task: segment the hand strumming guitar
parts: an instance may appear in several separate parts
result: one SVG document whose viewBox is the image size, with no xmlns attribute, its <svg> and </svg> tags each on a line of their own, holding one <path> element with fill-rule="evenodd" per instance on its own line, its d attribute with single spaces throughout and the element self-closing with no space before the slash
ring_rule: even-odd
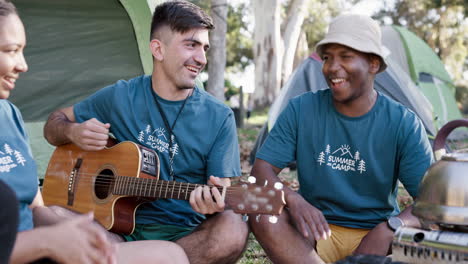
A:
<svg viewBox="0 0 468 264">
<path fill-rule="evenodd" d="M 82 123 L 74 123 L 69 131 L 68 136 L 72 142 L 79 146 L 81 149 L 89 151 L 95 151 L 103 149 L 106 145 L 109 137 L 109 132 L 110 124 L 108 123 L 105 124 L 99 121 L 95 117 Z"/>
</svg>

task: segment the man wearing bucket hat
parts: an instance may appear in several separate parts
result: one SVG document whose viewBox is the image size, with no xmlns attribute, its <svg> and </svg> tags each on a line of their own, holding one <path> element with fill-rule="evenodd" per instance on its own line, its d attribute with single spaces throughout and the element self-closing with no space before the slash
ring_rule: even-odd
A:
<svg viewBox="0 0 468 264">
<path fill-rule="evenodd" d="M 412 196 L 416 198 L 420 180 L 432 161 L 431 149 L 422 123 L 414 113 L 374 89 L 374 76 L 385 70 L 386 65 L 379 24 L 369 17 L 360 15 L 347 14 L 339 16 L 333 20 L 324 39 L 317 44 L 316 50 L 323 60 L 322 71 L 330 89 L 314 93 L 309 92 L 292 99 L 279 117 L 269 136 L 258 153 L 251 174 L 257 177 L 260 184 L 267 180 L 269 184 L 279 181 L 278 173 L 292 161 L 297 161 L 297 173 L 300 186 L 298 194 L 285 187 L 285 198 L 287 206 L 276 225 L 266 224 L 264 219 L 250 221 L 252 230 L 270 258 L 276 263 L 307 263 L 334 262 L 354 253 L 386 255 L 390 247 L 394 229 L 401 225 L 418 226 L 418 222 L 409 209 L 400 213 L 397 200 L 398 180 L 402 182 Z"/>
</svg>

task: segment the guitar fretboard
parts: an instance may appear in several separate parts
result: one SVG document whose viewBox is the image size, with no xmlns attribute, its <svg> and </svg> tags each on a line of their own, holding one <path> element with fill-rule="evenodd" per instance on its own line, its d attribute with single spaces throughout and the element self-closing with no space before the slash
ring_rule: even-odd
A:
<svg viewBox="0 0 468 264">
<path fill-rule="evenodd" d="M 188 200 L 192 191 L 196 188 L 205 185 L 172 181 L 168 181 L 153 179 L 129 177 L 127 176 L 116 176 L 113 185 L 113 189 L 112 193 L 115 195 L 121 195 L 136 196 L 148 198 L 167 198 L 183 200 Z M 219 187 L 218 188 L 221 192 L 223 188 Z"/>
</svg>

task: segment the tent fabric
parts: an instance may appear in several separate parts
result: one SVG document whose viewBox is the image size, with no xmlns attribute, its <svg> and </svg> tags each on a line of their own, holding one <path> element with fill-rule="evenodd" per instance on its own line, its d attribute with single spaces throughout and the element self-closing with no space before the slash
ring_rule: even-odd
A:
<svg viewBox="0 0 468 264">
<path fill-rule="evenodd" d="M 406 106 L 418 115 L 423 123 L 430 138 L 434 137 L 437 133 L 433 120 L 433 107 L 431 103 L 415 84 L 412 81 L 410 77 L 406 74 L 404 70 L 400 68 L 399 64 L 391 58 L 387 58 L 387 63 L 389 66 L 386 71 L 387 74 L 378 74 L 376 77 L 376 89 L 381 91 L 391 98 Z"/>
<path fill-rule="evenodd" d="M 29 136 L 33 154 L 38 164 L 38 174 L 40 178 L 44 176 L 50 157 L 54 149 L 43 137 L 43 127 L 48 115 L 56 109 L 72 105 L 98 90 L 121 79 L 128 79 L 152 71 L 152 57 L 148 47 L 151 18 L 151 12 L 146 0 L 82 0 L 78 1 L 70 0 L 13 0 L 25 25 L 27 40 L 25 55 L 29 68 L 28 73 L 23 73 L 9 99 L 19 107 L 26 122 L 25 126 Z M 148 0 L 153 7 L 164 0 Z"/>
<path fill-rule="evenodd" d="M 433 104 L 434 108 L 434 118 L 438 129 L 440 129 L 443 125 L 452 120 L 462 118 L 460 111 L 457 107 L 457 103 L 454 96 L 450 91 L 450 84 L 440 80 L 434 76 L 430 76 L 430 81 L 426 82 L 420 82 L 419 86 L 422 91 Z"/>
<path fill-rule="evenodd" d="M 142 74 L 143 70 L 138 51 L 138 47 L 132 25 L 125 10 L 117 0 L 82 0 L 78 1 L 70 0 L 43 0 L 39 1 L 25 0 L 14 0 L 15 4 L 25 25 L 28 45 L 25 50 L 25 54 L 29 67 L 29 72 L 22 74 L 10 99 L 15 104 L 19 107 L 26 121 L 44 121 L 50 113 L 58 108 L 69 106 L 85 98 L 90 94 L 120 79 L 127 79 Z"/>
<path fill-rule="evenodd" d="M 406 49 L 402 42 L 400 38 L 400 33 L 394 30 L 392 26 L 385 26 L 380 29 L 382 29 L 382 41 L 386 47 L 390 52 L 388 57 L 399 65 L 401 69 L 405 71 L 406 74 L 410 75 L 410 72 L 407 61 L 408 61 L 406 54 Z"/>
<path fill-rule="evenodd" d="M 417 83 L 419 82 L 419 73 L 428 73 L 446 82 L 452 82 L 451 78 L 439 58 L 429 46 L 421 39 L 413 33 L 407 29 L 399 26 L 392 26 L 400 35 L 405 48 L 408 55 L 408 63 L 410 67 L 411 76 L 414 82 Z"/>
<path fill-rule="evenodd" d="M 433 108 L 433 121 L 436 131 L 449 121 L 451 120 L 463 118 L 457 106 L 455 99 L 455 87 L 453 82 L 440 59 L 428 45 L 424 41 L 408 30 L 402 27 L 396 26 L 387 26 L 382 29 L 383 35 L 383 42 L 385 46 L 391 50 L 390 58 L 395 59 L 402 68 L 407 70 L 413 81 L 432 104 Z M 450 135 L 450 139 L 460 139 L 467 132 L 457 131 Z M 407 59 L 405 61 L 402 52 Z"/>
<path fill-rule="evenodd" d="M 138 45 L 139 53 L 143 68 L 145 74 L 151 74 L 153 68 L 152 59 L 152 55 L 149 49 L 150 35 L 152 13 L 146 1 L 124 0 L 119 0 L 122 4 L 127 12 L 132 22 L 136 37 Z"/>
</svg>

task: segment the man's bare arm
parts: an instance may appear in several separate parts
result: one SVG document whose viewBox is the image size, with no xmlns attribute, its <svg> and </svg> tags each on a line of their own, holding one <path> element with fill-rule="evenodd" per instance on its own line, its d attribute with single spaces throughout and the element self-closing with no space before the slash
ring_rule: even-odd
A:
<svg viewBox="0 0 468 264">
<path fill-rule="evenodd" d="M 56 146 L 72 142 L 69 136 L 67 136 L 68 132 L 75 123 L 75 120 L 73 112 L 73 107 L 69 107 L 63 109 L 57 110 L 51 114 L 50 114 L 48 119 L 44 127 L 44 135 L 47 141 L 51 144 Z"/>
<path fill-rule="evenodd" d="M 77 123 L 73 111 L 73 107 L 69 107 L 67 108 L 61 109 L 54 112 L 50 115 L 44 127 L 44 135 L 49 143 L 56 146 L 69 143 L 73 143 L 80 147 L 81 149 L 89 151 L 95 151 L 103 149 L 107 143 L 110 125 L 109 123 L 104 124 L 95 118 L 90 119 L 82 123 Z"/>
</svg>

